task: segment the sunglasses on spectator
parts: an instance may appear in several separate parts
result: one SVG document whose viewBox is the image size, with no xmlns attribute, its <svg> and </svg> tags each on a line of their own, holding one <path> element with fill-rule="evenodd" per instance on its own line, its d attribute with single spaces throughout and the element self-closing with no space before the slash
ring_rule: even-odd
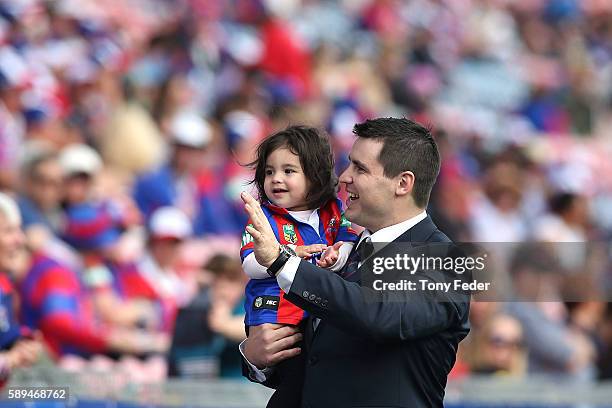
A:
<svg viewBox="0 0 612 408">
<path fill-rule="evenodd" d="M 41 185 L 57 187 L 61 187 L 63 180 L 59 179 L 60 178 L 47 177 L 43 175 L 34 175 L 32 179 L 37 184 Z"/>
<path fill-rule="evenodd" d="M 494 335 L 489 338 L 489 342 L 492 346 L 500 348 L 504 348 L 521 349 L 524 347 L 524 343 L 522 339 L 511 339 L 505 338 L 502 336 L 498 336 Z"/>
</svg>

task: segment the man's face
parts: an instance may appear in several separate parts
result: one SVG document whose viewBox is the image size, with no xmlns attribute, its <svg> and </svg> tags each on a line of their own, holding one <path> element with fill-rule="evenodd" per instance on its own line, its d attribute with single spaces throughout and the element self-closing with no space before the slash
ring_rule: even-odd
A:
<svg viewBox="0 0 612 408">
<path fill-rule="evenodd" d="M 24 235 L 20 227 L 20 220 L 11 220 L 4 214 L 0 212 L 0 271 L 12 271 L 18 262 L 25 242 Z"/>
<path fill-rule="evenodd" d="M 383 146 L 382 141 L 361 138 L 357 138 L 350 152 L 350 163 L 347 169 L 340 175 L 339 182 L 344 184 L 349 197 L 347 201 L 345 215 L 349 220 L 374 232 L 380 229 L 393 224 L 393 217 L 391 204 L 395 197 L 396 180 L 385 177 L 383 167 L 378 158 Z"/>
<path fill-rule="evenodd" d="M 48 160 L 39 164 L 33 173 L 30 181 L 29 190 L 29 195 L 40 208 L 44 210 L 54 210 L 59 206 L 62 198 L 62 187 L 63 181 L 62 170 L 59 164 L 56 160 Z"/>
</svg>

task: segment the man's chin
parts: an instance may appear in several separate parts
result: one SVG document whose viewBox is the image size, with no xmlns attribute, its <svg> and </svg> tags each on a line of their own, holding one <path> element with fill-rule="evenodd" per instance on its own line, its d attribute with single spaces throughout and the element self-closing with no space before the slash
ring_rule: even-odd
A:
<svg viewBox="0 0 612 408">
<path fill-rule="evenodd" d="M 358 224 L 359 215 L 359 211 L 357 211 L 356 207 L 355 209 L 354 204 L 352 206 L 347 208 L 344 213 L 345 216 L 350 222 Z"/>
</svg>

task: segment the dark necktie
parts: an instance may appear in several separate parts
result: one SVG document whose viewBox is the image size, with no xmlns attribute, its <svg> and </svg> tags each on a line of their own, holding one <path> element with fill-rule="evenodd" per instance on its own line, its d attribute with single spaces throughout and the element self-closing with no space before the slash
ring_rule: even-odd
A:
<svg viewBox="0 0 612 408">
<path fill-rule="evenodd" d="M 362 240 L 354 251 L 350 255 L 347 260 L 345 268 L 340 271 L 340 276 L 345 279 L 349 278 L 351 276 L 356 272 L 358 268 L 360 263 L 367 259 L 374 251 L 374 246 L 369 236 Z"/>
</svg>

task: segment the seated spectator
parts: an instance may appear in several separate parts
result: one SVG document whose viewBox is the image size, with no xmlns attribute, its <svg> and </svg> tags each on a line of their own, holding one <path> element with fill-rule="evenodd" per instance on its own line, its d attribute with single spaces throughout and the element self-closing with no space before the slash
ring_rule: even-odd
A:
<svg viewBox="0 0 612 408">
<path fill-rule="evenodd" d="M 170 329 L 173 324 L 177 307 L 185 305 L 190 299 L 191 293 L 188 283 L 182 279 L 177 270 L 177 258 L 180 252 L 178 249 L 183 242 L 191 236 L 191 224 L 186 215 L 178 209 L 173 207 L 162 207 L 154 211 L 149 222 L 147 251 L 138 263 L 138 269 L 142 276 L 158 295 L 163 302 L 167 305 L 166 310 L 170 315 L 165 319 L 168 324 L 165 328 Z"/>
<path fill-rule="evenodd" d="M 92 297 L 95 309 L 106 323 L 128 327 L 144 327 L 157 330 L 161 328 L 164 315 L 163 306 L 158 295 L 148 282 L 143 278 L 134 262 L 122 259 L 122 251 L 121 230 L 107 208 L 102 204 L 85 203 L 67 208 L 66 225 L 63 235 L 64 240 L 77 250 L 82 258 L 84 266 L 83 279 Z"/>
<path fill-rule="evenodd" d="M 34 336 L 20 328 L 14 308 L 17 301 L 11 278 L 20 268 L 26 255 L 24 251 L 24 236 L 20 227 L 21 221 L 18 209 L 14 201 L 4 193 L 0 193 L 0 385 L 5 382 L 13 369 L 28 366 L 36 362 L 42 353 L 42 343 Z"/>
<path fill-rule="evenodd" d="M 506 312 L 520 321 L 524 331 L 524 337 L 528 352 L 528 373 L 533 374 L 546 374 L 577 381 L 589 381 L 594 379 L 594 364 L 596 357 L 594 345 L 591 339 L 583 333 L 568 326 L 567 321 L 567 309 L 560 300 L 559 276 L 563 269 L 545 244 L 530 243 L 520 246 L 513 255 L 510 269 L 514 284 L 516 301 L 507 303 L 504 308 Z"/>
<path fill-rule="evenodd" d="M 236 352 L 238 343 L 245 338 L 243 297 L 245 281 L 239 260 L 223 255 L 216 255 L 206 264 L 204 273 L 210 273 L 214 276 L 211 284 L 200 287 L 200 292 L 188 306 L 180 310 L 178 314 L 169 357 L 169 372 L 171 376 L 206 378 L 225 377 L 241 377 L 241 356 Z"/>
<path fill-rule="evenodd" d="M 476 356 L 477 360 L 471 363 L 471 372 L 474 374 L 500 374 L 520 377 L 524 375 L 526 371 L 526 355 L 522 328 L 518 320 L 508 315 L 500 314 L 493 315 L 481 330 L 475 334 L 476 349 L 479 351 Z"/>
<path fill-rule="evenodd" d="M 98 325 L 78 277 L 74 272 L 41 254 L 30 254 L 24 250 L 24 240 L 19 212 L 14 201 L 4 194 L 0 193 L 0 306 L 2 319 L 0 321 L 0 349 L 5 351 L 0 351 L 0 379 L 5 379 L 8 372 L 13 368 L 31 364 L 39 357 L 42 348 L 34 333 L 34 339 L 23 338 L 22 333 L 28 334 L 32 332 L 19 329 L 13 308 L 14 292 L 7 273 L 10 272 L 18 282 L 21 296 L 21 314 L 31 330 L 41 330 L 45 341 L 55 356 L 71 353 L 82 355 L 113 351 L 135 353 L 160 352 L 167 348 L 166 338 L 142 332 L 114 329 L 106 326 Z"/>
</svg>

